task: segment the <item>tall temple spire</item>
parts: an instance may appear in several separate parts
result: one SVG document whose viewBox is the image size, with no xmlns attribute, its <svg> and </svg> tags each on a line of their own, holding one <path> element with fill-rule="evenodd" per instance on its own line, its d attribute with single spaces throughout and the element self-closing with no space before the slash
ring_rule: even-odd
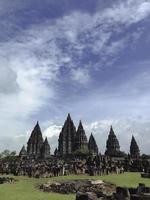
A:
<svg viewBox="0 0 150 200">
<path fill-rule="evenodd" d="M 106 150 L 105 154 L 108 156 L 114 157 L 119 155 L 118 154 L 120 153 L 120 147 L 119 142 L 116 136 L 112 127 L 111 125 L 110 131 L 106 144 Z"/>
<path fill-rule="evenodd" d="M 139 158 L 140 154 L 140 151 L 137 143 L 133 135 L 132 137 L 130 147 L 130 152 L 131 158 Z"/>
<path fill-rule="evenodd" d="M 75 139 L 75 145 L 76 149 L 86 149 L 87 151 L 88 147 L 88 144 L 87 139 L 84 128 L 83 127 L 81 120 L 80 120 L 78 128 Z"/>
<path fill-rule="evenodd" d="M 41 130 L 38 121 L 34 128 L 28 141 L 27 146 L 27 152 L 29 156 L 35 157 L 39 157 L 40 155 L 40 151 L 43 144 L 43 139 Z"/>
<path fill-rule="evenodd" d="M 89 139 L 88 146 L 89 152 L 93 154 L 93 155 L 97 155 L 99 150 L 98 151 L 98 146 L 97 145 L 94 137 L 92 133 L 91 134 Z"/>
<path fill-rule="evenodd" d="M 73 120 L 71 118 L 70 114 L 68 114 L 67 118 L 64 124 L 64 126 L 63 126 L 59 136 L 59 141 L 58 139 L 59 144 L 58 151 L 61 156 L 64 156 L 72 154 L 74 150 L 74 140 L 76 133 L 76 128 L 75 128 Z"/>
</svg>

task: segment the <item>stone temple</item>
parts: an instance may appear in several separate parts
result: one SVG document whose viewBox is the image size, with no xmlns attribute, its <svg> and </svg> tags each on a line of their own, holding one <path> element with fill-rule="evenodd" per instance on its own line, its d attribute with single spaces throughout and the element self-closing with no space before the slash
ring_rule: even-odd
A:
<svg viewBox="0 0 150 200">
<path fill-rule="evenodd" d="M 89 154 L 95 156 L 99 154 L 99 150 L 95 139 L 92 133 L 90 136 L 88 141 L 82 122 L 80 120 L 77 130 L 69 113 L 65 121 L 61 131 L 59 135 L 58 143 L 58 147 L 54 152 L 54 156 L 57 157 L 65 157 L 70 156 L 77 155 L 77 153 L 82 153 L 85 155 Z M 24 145 L 20 152 L 19 156 L 23 158 L 25 157 L 37 159 L 45 159 L 50 158 L 50 149 L 51 149 L 47 138 L 43 139 L 42 133 L 38 121 L 35 126 L 27 143 L 27 150 Z M 121 151 L 120 152 L 120 147 L 119 142 L 115 134 L 112 125 L 110 129 L 110 130 L 106 144 L 106 148 L 105 155 L 108 157 L 124 157 L 125 153 Z M 131 158 L 139 158 L 140 154 L 140 151 L 136 141 L 134 137 L 132 137 L 130 148 L 130 154 Z"/>
<path fill-rule="evenodd" d="M 20 152 L 20 156 L 23 157 L 35 158 L 35 159 L 39 158 L 46 159 L 44 158 L 49 158 L 50 156 L 50 146 L 48 142 L 47 137 L 44 142 L 42 134 L 38 121 L 36 125 L 37 126 L 35 126 L 27 143 L 27 150 L 26 152 L 25 146 L 23 146 Z"/>
<path fill-rule="evenodd" d="M 85 131 L 83 127 L 81 120 L 79 123 L 78 129 L 76 133 L 75 140 L 75 149 L 79 150 L 77 149 L 83 149 L 87 150 L 88 148 L 88 144 L 87 137 L 85 133 Z"/>
<path fill-rule="evenodd" d="M 137 143 L 133 135 L 132 137 L 130 147 L 130 154 L 131 158 L 139 158 L 140 156 L 140 151 Z"/>
<path fill-rule="evenodd" d="M 57 156 L 62 157 L 71 156 L 77 151 L 81 151 L 85 153 L 91 152 L 94 155 L 98 155 L 98 147 L 96 143 L 95 139 L 93 135 L 91 135 L 89 141 L 88 140 L 84 129 L 81 120 L 79 123 L 77 130 L 71 117 L 69 113 L 63 126 L 59 136 L 58 143 L 58 149 L 55 150 L 54 155 Z M 35 126 L 27 143 L 27 151 L 24 145 L 20 152 L 19 156 L 23 158 L 26 157 L 38 159 L 46 159 L 50 157 L 50 146 L 48 142 L 47 137 L 44 142 L 42 134 L 38 121 L 36 125 L 37 126 Z"/>
<path fill-rule="evenodd" d="M 90 154 L 97 155 L 98 153 L 98 146 L 97 145 L 94 137 L 92 133 L 89 139 L 88 146 L 88 147 Z"/>
<path fill-rule="evenodd" d="M 76 128 L 72 119 L 71 118 L 70 114 L 68 114 L 68 116 L 65 122 L 63 128 L 62 126 L 62 131 L 60 133 L 58 143 L 59 143 L 58 146 L 58 151 L 59 155 L 63 156 L 67 155 L 71 155 L 74 152 L 75 148 L 75 142 L 74 144 L 76 133 Z"/>
<path fill-rule="evenodd" d="M 98 153 L 98 148 L 95 140 L 93 135 L 89 142 L 88 142 L 86 134 L 81 121 L 79 123 L 77 130 L 71 117 L 69 113 L 68 116 L 60 133 L 58 143 L 58 155 L 65 157 L 66 156 L 74 154 L 77 150 L 81 150 L 85 152 L 92 150 L 93 154 L 97 155 Z"/>
<path fill-rule="evenodd" d="M 112 127 L 111 125 L 110 131 L 107 142 L 106 143 L 106 150 L 105 155 L 112 157 L 119 156 L 119 155 L 121 151 L 120 152 L 120 147 L 119 142 L 116 136 Z"/>
</svg>

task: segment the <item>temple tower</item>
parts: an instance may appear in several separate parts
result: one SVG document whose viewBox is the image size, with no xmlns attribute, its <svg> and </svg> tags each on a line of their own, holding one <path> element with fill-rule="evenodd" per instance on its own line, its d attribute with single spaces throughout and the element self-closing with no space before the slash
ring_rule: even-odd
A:
<svg viewBox="0 0 150 200">
<path fill-rule="evenodd" d="M 89 152 L 93 154 L 94 155 L 98 155 L 99 149 L 98 151 L 98 146 L 97 145 L 94 137 L 92 133 L 91 134 L 89 139 L 88 146 Z"/>
<path fill-rule="evenodd" d="M 23 146 L 19 154 L 19 157 L 22 158 L 26 157 L 27 156 L 27 152 L 24 145 Z"/>
<path fill-rule="evenodd" d="M 58 149 L 56 148 L 54 152 L 54 155 L 55 157 L 58 156 Z"/>
<path fill-rule="evenodd" d="M 38 121 L 32 132 L 27 144 L 27 154 L 31 157 L 36 158 L 40 157 L 41 153 L 41 148 L 43 145 L 43 139 L 41 130 Z"/>
<path fill-rule="evenodd" d="M 79 149 L 83 149 L 88 150 L 88 144 L 87 139 L 84 128 L 83 127 L 82 123 L 80 120 L 76 135 L 75 140 L 75 150 Z"/>
<path fill-rule="evenodd" d="M 118 156 L 118 155 L 120 152 L 120 147 L 119 142 L 116 136 L 112 127 L 112 125 L 110 131 L 106 144 L 106 150 L 105 154 L 108 156 L 113 157 Z"/>
<path fill-rule="evenodd" d="M 50 156 L 50 146 L 48 142 L 47 137 L 46 138 L 44 142 L 42 147 L 41 148 L 41 158 L 44 159 L 51 157 Z"/>
<path fill-rule="evenodd" d="M 72 121 L 71 117 L 69 113 L 68 116 L 60 133 L 58 143 L 59 143 L 58 148 L 59 155 L 64 156 L 72 154 L 74 151 L 74 141 L 76 133 L 76 129 L 74 125 L 73 120 Z"/>
<path fill-rule="evenodd" d="M 139 158 L 140 154 L 140 151 L 137 143 L 133 135 L 132 137 L 130 147 L 130 154 L 131 158 Z"/>
</svg>

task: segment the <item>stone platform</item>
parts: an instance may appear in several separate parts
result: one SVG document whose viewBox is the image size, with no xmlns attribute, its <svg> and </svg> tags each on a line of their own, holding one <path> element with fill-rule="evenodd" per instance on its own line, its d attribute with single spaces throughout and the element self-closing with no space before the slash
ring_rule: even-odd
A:
<svg viewBox="0 0 150 200">
<path fill-rule="evenodd" d="M 76 180 L 72 181 L 56 182 L 49 182 L 45 184 L 40 185 L 40 189 L 44 191 L 45 192 L 52 192 L 64 194 L 75 194 L 78 192 L 84 193 L 89 192 L 95 193 L 98 196 L 104 196 L 107 194 L 112 195 L 115 191 L 115 187 L 113 184 L 107 183 L 102 182 L 104 181 L 98 180 Z"/>
</svg>

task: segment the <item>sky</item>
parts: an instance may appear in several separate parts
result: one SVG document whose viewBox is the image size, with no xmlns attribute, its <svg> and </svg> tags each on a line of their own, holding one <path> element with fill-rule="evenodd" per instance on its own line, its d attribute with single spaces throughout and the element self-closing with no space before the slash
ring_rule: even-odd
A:
<svg viewBox="0 0 150 200">
<path fill-rule="evenodd" d="M 150 0 L 111 0 L 107 1 L 103 0 L 5 0 L 1 0 L 0 3 L 0 151 L 7 149 L 18 151 L 27 141 L 34 126 L 38 120 L 40 124 L 44 137 L 48 137 L 52 150 L 56 147 L 59 133 L 68 113 L 70 113 L 77 127 L 81 118 L 88 137 L 92 131 L 96 139 L 100 151 L 104 153 L 110 126 L 112 125 L 120 143 L 121 150 L 128 152 L 132 135 L 134 135 L 142 153 L 150 154 L 150 114 L 149 110 L 150 104 L 150 6 Z"/>
</svg>

